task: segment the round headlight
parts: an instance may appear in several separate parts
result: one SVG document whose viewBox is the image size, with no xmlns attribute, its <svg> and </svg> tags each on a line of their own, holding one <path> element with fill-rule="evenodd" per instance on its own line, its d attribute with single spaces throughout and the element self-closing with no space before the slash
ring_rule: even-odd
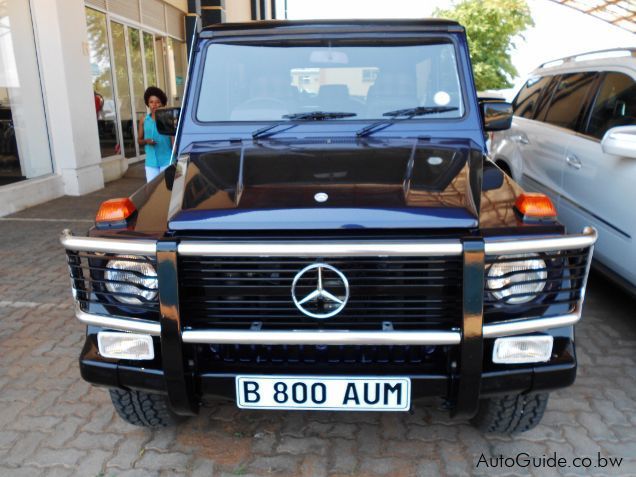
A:
<svg viewBox="0 0 636 477">
<path fill-rule="evenodd" d="M 122 303 L 131 304 L 140 304 L 155 299 L 158 293 L 158 283 L 156 270 L 152 265 L 146 262 L 131 260 L 138 257 L 130 257 L 124 256 L 109 261 L 106 267 L 107 269 L 104 274 L 105 282 L 105 286 L 108 291 L 114 293 L 114 298 Z"/>
<path fill-rule="evenodd" d="M 532 301 L 545 288 L 547 276 L 546 262 L 534 254 L 524 254 L 499 257 L 504 261 L 495 263 L 490 267 L 487 277 L 487 286 L 491 294 L 496 298 L 510 304 L 522 304 Z"/>
</svg>

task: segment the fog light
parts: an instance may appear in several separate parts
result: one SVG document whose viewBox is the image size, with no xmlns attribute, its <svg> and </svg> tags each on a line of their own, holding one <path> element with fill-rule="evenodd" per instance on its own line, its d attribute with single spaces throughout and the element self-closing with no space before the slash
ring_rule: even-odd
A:
<svg viewBox="0 0 636 477">
<path fill-rule="evenodd" d="M 106 358 L 138 360 L 149 360 L 154 359 L 154 350 L 152 337 L 148 335 L 137 334 L 118 332 L 99 332 L 97 336 L 99 353 Z"/>
<path fill-rule="evenodd" d="M 548 361 L 551 357 L 553 345 L 553 337 L 549 335 L 540 335 L 536 336 L 525 336 L 500 338 L 496 339 L 494 346 L 492 359 L 494 363 L 511 364 L 543 362 Z"/>
</svg>

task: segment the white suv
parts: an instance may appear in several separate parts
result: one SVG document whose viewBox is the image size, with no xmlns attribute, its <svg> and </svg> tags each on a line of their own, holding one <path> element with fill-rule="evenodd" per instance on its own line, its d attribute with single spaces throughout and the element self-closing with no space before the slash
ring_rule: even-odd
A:
<svg viewBox="0 0 636 477">
<path fill-rule="evenodd" d="M 617 280 L 632 292 L 636 294 L 636 48 L 597 52 L 566 58 L 541 65 L 520 90 L 513 102 L 514 116 L 511 129 L 494 134 L 491 148 L 493 160 L 526 189 L 544 193 L 551 197 L 559 213 L 559 220 L 571 231 L 578 231 L 591 223 L 600 232 L 594 256 L 597 267 Z"/>
</svg>

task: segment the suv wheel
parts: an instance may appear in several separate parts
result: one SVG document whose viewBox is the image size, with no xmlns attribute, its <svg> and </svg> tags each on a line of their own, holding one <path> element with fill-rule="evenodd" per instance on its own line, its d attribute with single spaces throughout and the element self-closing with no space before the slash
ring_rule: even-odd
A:
<svg viewBox="0 0 636 477">
<path fill-rule="evenodd" d="M 150 394 L 138 391 L 128 391 L 117 389 L 109 389 L 112 402 L 119 416 L 127 422 L 133 425 L 145 427 L 166 427 L 175 425 L 186 418 L 176 415 L 170 408 L 166 396 L 155 394 Z"/>
<path fill-rule="evenodd" d="M 549 394 L 545 393 L 509 395 L 481 400 L 477 414 L 471 419 L 471 423 L 483 432 L 509 434 L 524 432 L 536 427 L 542 418 L 547 405 Z"/>
</svg>

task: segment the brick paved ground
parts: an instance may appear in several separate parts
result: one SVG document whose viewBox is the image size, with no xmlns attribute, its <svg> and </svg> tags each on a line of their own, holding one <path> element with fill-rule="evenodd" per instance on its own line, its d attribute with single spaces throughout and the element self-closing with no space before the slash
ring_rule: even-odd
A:
<svg viewBox="0 0 636 477">
<path fill-rule="evenodd" d="M 238 412 L 232 403 L 205 410 L 200 415 L 175 429 L 147 430 L 129 426 L 115 415 L 106 392 L 83 383 L 79 376 L 77 358 L 83 338 L 83 328 L 73 317 L 65 260 L 57 236 L 65 226 L 79 232 L 87 227 L 98 204 L 103 198 L 128 194 L 139 185 L 138 169 L 130 176 L 87 198 L 63 198 L 0 220 L 0 468 L 0 476 L 93 476 L 326 475 L 456 476 L 465 475 L 559 475 L 552 469 L 475 469 L 480 454 L 513 456 L 522 451 L 537 456 L 554 452 L 566 458 L 580 457 L 617 456 L 625 459 L 619 470 L 603 472 L 599 469 L 561 469 L 565 475 L 636 475 L 636 340 L 635 301 L 598 276 L 592 275 L 583 321 L 577 331 L 580 368 L 577 382 L 572 388 L 553 394 L 543 424 L 535 430 L 514 438 L 481 435 L 464 422 L 450 422 L 435 402 L 417 406 L 413 414 L 270 412 Z"/>
</svg>

